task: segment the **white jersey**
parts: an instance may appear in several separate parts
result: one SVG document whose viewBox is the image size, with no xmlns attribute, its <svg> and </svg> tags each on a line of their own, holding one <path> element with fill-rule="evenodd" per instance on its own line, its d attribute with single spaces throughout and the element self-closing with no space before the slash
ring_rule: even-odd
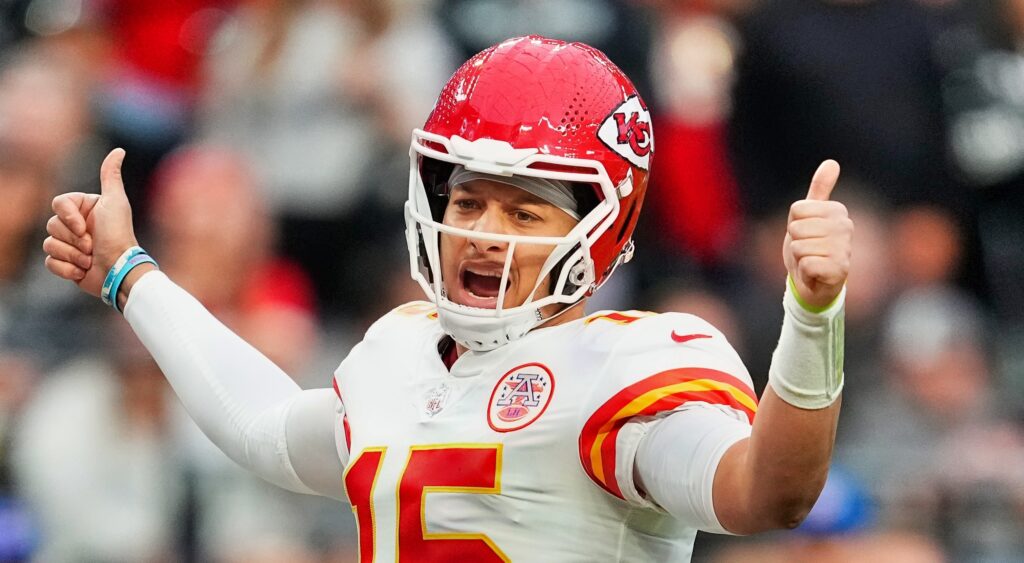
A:
<svg viewBox="0 0 1024 563">
<path fill-rule="evenodd" d="M 344 406 L 344 419 L 337 433 L 346 489 L 359 527 L 360 561 L 686 561 L 700 523 L 678 520 L 644 498 L 633 483 L 633 461 L 641 434 L 632 427 L 693 405 L 709 406 L 725 417 L 751 422 L 757 405 L 748 373 L 721 333 L 694 315 L 637 312 L 601 313 L 557 326 L 534 330 L 521 339 L 488 353 L 465 352 L 448 371 L 437 350 L 444 336 L 432 305 L 418 302 L 399 307 L 378 321 L 335 372 L 335 387 Z"/>
</svg>

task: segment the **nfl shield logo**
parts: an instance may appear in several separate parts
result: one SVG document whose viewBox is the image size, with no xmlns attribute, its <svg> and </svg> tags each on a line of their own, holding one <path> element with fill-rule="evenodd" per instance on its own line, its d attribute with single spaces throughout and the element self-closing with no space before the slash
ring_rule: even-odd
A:
<svg viewBox="0 0 1024 563">
<path fill-rule="evenodd" d="M 524 428 L 540 417 L 550 403 L 554 389 L 554 379 L 549 369 L 541 363 L 530 363 L 513 368 L 501 377 L 492 391 L 488 406 L 488 424 L 494 430 L 500 432 L 510 432 Z"/>
<path fill-rule="evenodd" d="M 425 411 L 428 416 L 432 417 L 441 411 L 446 405 L 451 389 L 447 383 L 441 383 L 441 384 L 429 390 L 426 394 L 426 398 Z"/>
</svg>

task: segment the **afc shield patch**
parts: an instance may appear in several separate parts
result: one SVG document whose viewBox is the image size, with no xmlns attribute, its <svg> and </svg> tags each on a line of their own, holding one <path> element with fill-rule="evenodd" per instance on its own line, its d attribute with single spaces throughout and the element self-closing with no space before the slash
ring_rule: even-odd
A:
<svg viewBox="0 0 1024 563">
<path fill-rule="evenodd" d="M 654 141 L 650 113 L 637 96 L 632 96 L 627 99 L 608 116 L 601 125 L 597 133 L 600 140 L 608 147 L 634 165 L 644 170 L 649 170 L 650 156 L 654 149 Z"/>
<path fill-rule="evenodd" d="M 547 408 L 552 398 L 555 384 L 553 376 L 547 367 L 539 363 L 528 363 L 514 368 L 503 375 L 493 389 L 489 400 L 487 414 L 489 427 L 498 432 L 509 432 L 519 430 L 527 426 L 539 418 Z"/>
</svg>

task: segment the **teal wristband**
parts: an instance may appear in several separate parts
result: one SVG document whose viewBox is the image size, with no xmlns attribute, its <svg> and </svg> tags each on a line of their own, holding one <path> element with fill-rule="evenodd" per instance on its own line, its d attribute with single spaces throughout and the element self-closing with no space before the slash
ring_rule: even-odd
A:
<svg viewBox="0 0 1024 563">
<path fill-rule="evenodd" d="M 113 301 L 116 299 L 116 292 L 113 293 L 113 299 L 111 297 L 111 290 L 118 273 L 122 270 L 129 260 L 138 255 L 146 253 L 140 246 L 134 246 L 125 250 L 112 266 L 108 272 L 101 288 L 100 297 L 105 304 L 116 307 Z"/>
<path fill-rule="evenodd" d="M 113 308 L 119 312 L 122 312 L 117 304 L 117 295 L 121 285 L 128 274 L 136 267 L 142 264 L 150 263 L 156 266 L 157 264 L 154 259 L 143 251 L 143 253 L 133 256 L 116 274 L 111 289 L 109 297 L 110 297 Z"/>
</svg>

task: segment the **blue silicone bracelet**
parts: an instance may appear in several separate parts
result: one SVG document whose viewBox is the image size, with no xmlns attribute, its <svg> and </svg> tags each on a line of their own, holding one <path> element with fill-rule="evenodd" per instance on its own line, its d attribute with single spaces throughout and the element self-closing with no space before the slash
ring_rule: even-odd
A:
<svg viewBox="0 0 1024 563">
<path fill-rule="evenodd" d="M 146 253 L 140 246 L 134 246 L 125 250 L 112 266 L 108 272 L 103 283 L 100 296 L 103 302 L 110 306 L 114 306 L 111 297 L 111 292 L 114 281 L 121 269 L 126 265 L 129 260 L 138 255 Z M 113 297 L 116 299 L 116 292 Z"/>
<path fill-rule="evenodd" d="M 149 263 L 157 265 L 156 261 L 150 256 L 143 252 L 132 257 L 121 269 L 116 275 L 111 288 L 110 296 L 113 308 L 119 312 L 122 312 L 117 305 L 117 296 L 119 289 L 125 278 L 134 268 L 142 264 Z"/>
</svg>

